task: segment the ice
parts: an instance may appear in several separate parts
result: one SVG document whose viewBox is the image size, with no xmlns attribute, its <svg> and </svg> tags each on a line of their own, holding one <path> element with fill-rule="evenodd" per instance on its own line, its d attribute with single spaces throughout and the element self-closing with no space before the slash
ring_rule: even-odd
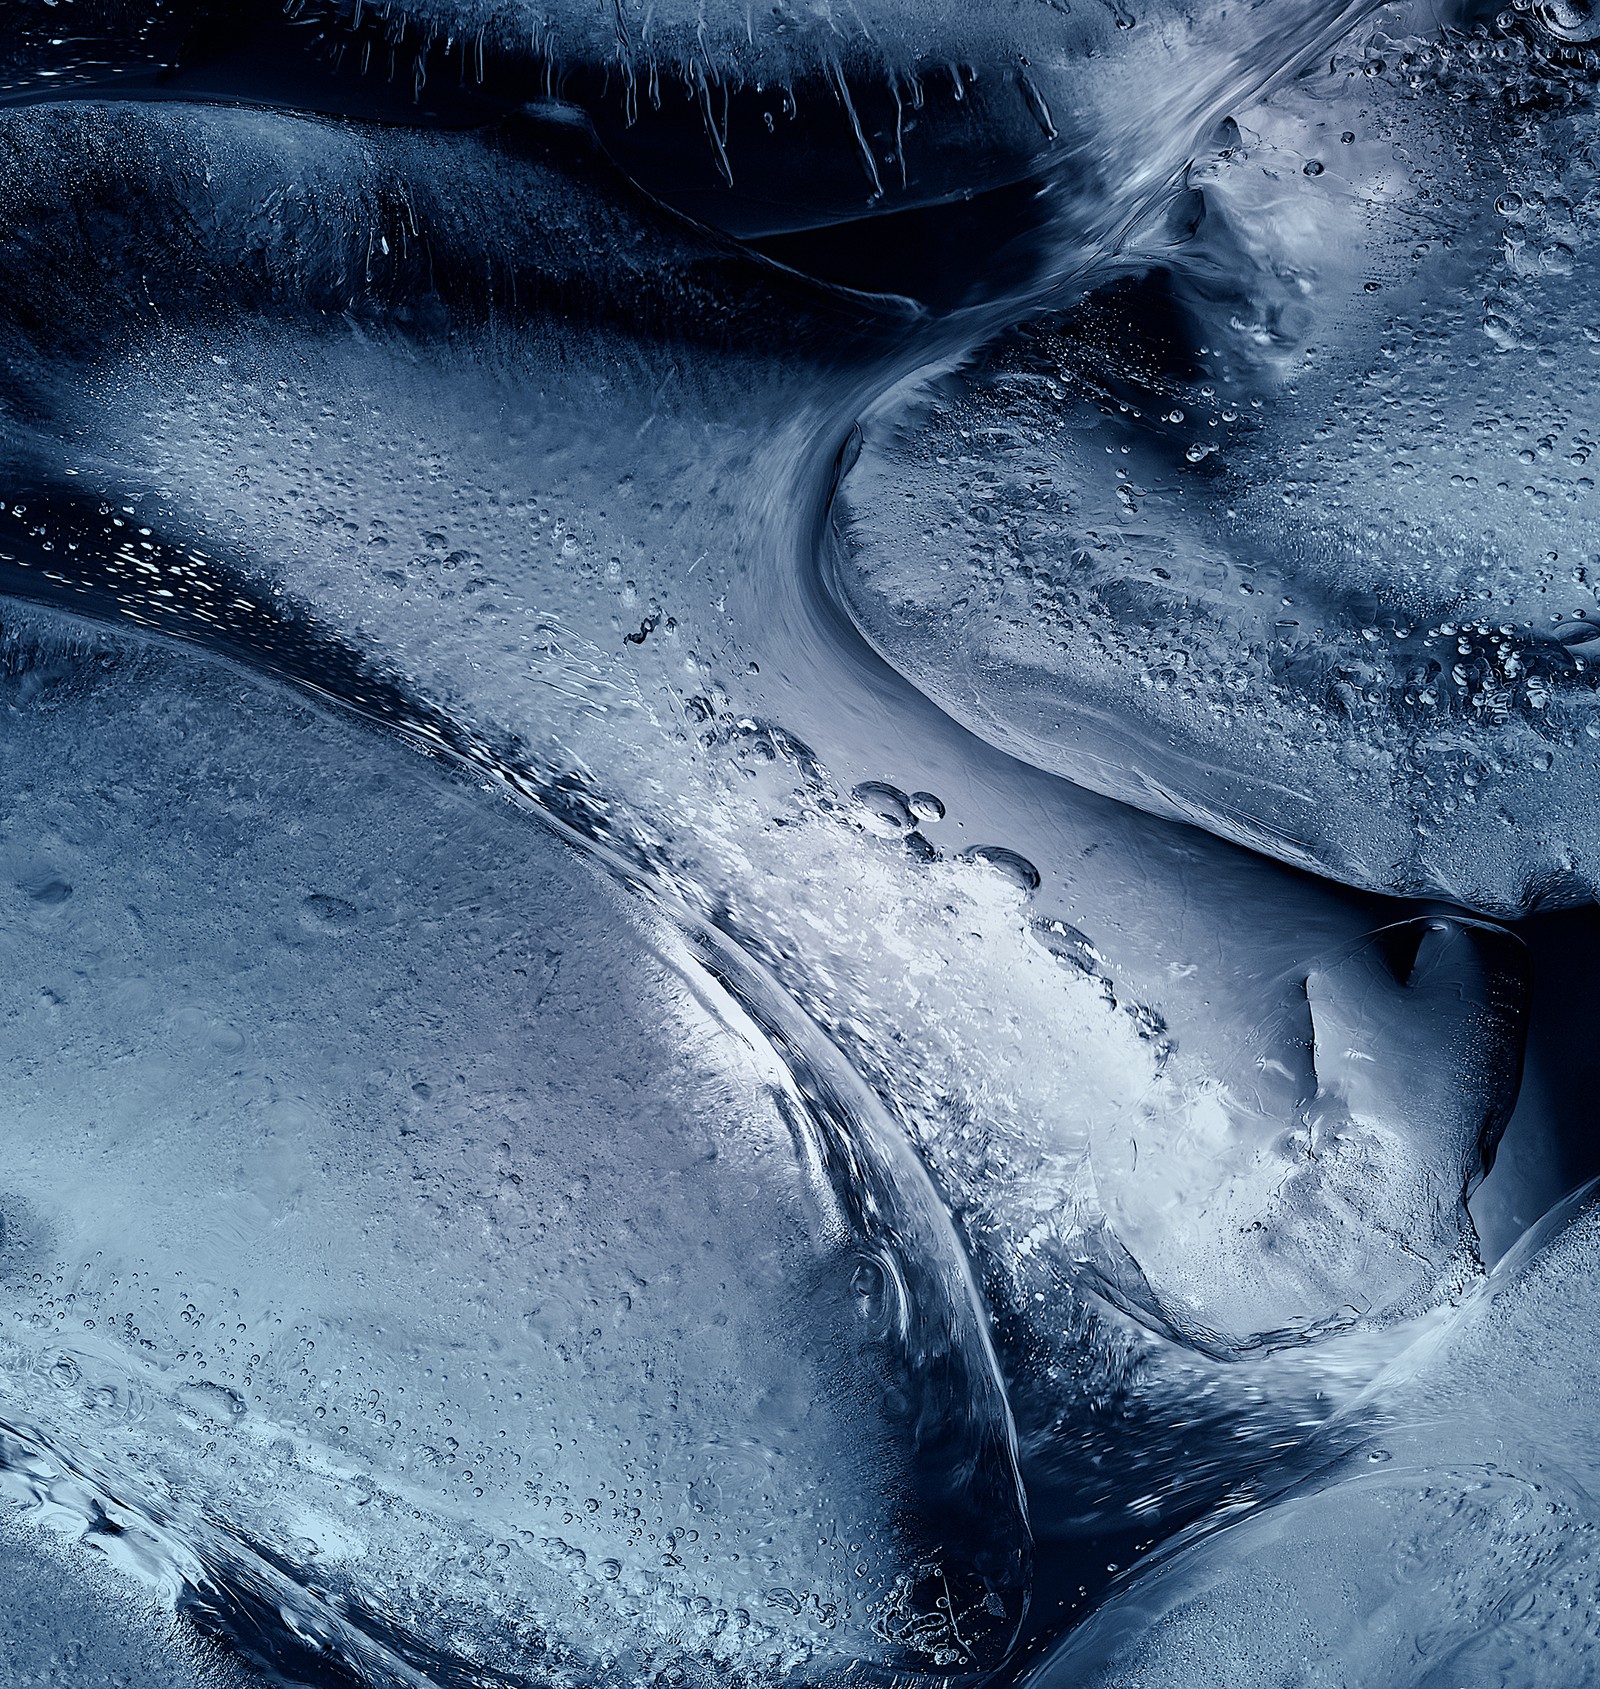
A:
<svg viewBox="0 0 1600 1689">
<path fill-rule="evenodd" d="M 1400 1689 L 1530 1689 L 1591 1680 L 1600 1650 L 1593 1604 L 1596 1471 L 1589 1428 L 1598 1407 L 1592 1339 L 1600 1248 L 1600 1212 L 1591 1189 L 1553 1213 L 1502 1263 L 1475 1301 L 1396 1363 L 1323 1443 L 1324 1470 L 1290 1494 L 1166 1555 L 1129 1579 L 1116 1597 L 1027 1682 L 1041 1689 L 1334 1685 Z"/>
<path fill-rule="evenodd" d="M 1585 293 L 1595 59 L 1579 7 L 1157 0 L 1064 7 L 884 0 L 784 11 L 248 1 L 17 0 L 0 46 L 0 1037 L 8 1126 L 0 1190 L 0 1564 L 35 1656 L 55 1565 L 83 1647 L 36 1669 L 166 1683 L 560 1689 L 812 1689 L 1198 1679 L 1241 1670 L 1493 1677 L 1519 1623 L 1551 1680 L 1587 1674 L 1557 1616 L 1586 1576 L 1583 1461 L 1569 1456 L 1583 1276 L 1547 1234 L 1484 1286 L 1483 1254 L 1575 1180 L 1548 1057 L 1577 1015 L 1548 971 L 1513 1177 L 1479 1197 L 1519 1093 L 1531 951 L 1487 915 L 1585 895 L 1587 616 L 1553 601 L 1587 585 Z M 1588 927 L 1535 924 L 1532 955 L 1577 963 Z M 1433 1536 L 1453 1557 L 1432 1597 L 1419 1590 Z"/>
<path fill-rule="evenodd" d="M 0 1518 L 0 1586 L 6 1594 L 0 1613 L 0 1663 L 9 1689 L 182 1689 L 249 1689 L 260 1680 L 248 1675 L 237 1662 L 201 1640 L 141 1588 L 65 1549 L 49 1532 L 9 1507 Z"/>
<path fill-rule="evenodd" d="M 1505 1117 L 1504 1080 L 1518 1068 L 1521 981 L 1516 942 L 1497 931 L 1439 919 L 1376 935 L 1363 949 L 1310 972 L 1305 985 L 1312 1022 L 1316 1089 L 1297 1121 L 1251 1140 L 1227 1116 L 1201 1114 L 1165 1135 L 1127 1117 L 1091 1126 L 1090 1160 L 1110 1231 L 1171 1323 L 1194 1339 L 1227 1347 L 1248 1332 L 1259 1343 L 1308 1327 L 1349 1323 L 1351 1300 L 1395 1314 L 1420 1311 L 1442 1278 L 1464 1283 L 1476 1267 L 1476 1248 L 1463 1200 L 1481 1178 Z M 1399 1251 L 1378 1241 L 1396 1226 L 1407 1243 Z M 1275 1328 L 1287 1308 L 1298 1317 Z M 1308 1309 L 1330 1310 L 1319 1323 Z"/>
<path fill-rule="evenodd" d="M 10 1121 L 0 1196 L 0 1419 L 61 1510 L 115 1517 L 157 1575 L 224 1609 L 245 1652 L 322 1653 L 370 1673 L 471 1672 L 526 1683 L 819 1679 L 854 1662 L 943 1676 L 1002 1657 L 1026 1599 L 1028 1546 L 1007 1408 L 955 1234 L 911 1157 L 773 1036 L 755 977 L 620 898 L 537 820 L 370 730 L 330 718 L 227 665 L 46 617 L 7 616 L 0 786 L 6 795 L 1 1055 Z"/>
<path fill-rule="evenodd" d="M 1195 129 L 1209 111 L 1312 57 L 1365 9 L 1364 0 L 1290 0 L 1244 7 L 1189 0 L 1062 6 L 999 0 L 975 7 L 946 0 L 815 0 L 769 8 L 627 1 L 612 8 L 491 5 L 482 0 L 423 0 L 410 11 L 418 36 L 479 33 L 511 56 L 529 43 L 565 93 L 593 112 L 609 145 L 641 183 L 716 223 L 754 235 L 950 201 L 1032 176 L 1065 182 L 1061 212 L 1087 240 L 1108 238 L 1129 204 L 1181 166 Z"/>
<path fill-rule="evenodd" d="M 1593 314 L 1588 279 L 1597 136 L 1587 62 L 1524 19 L 1471 34 L 1408 36 L 1395 15 L 1386 15 L 1265 104 L 1237 106 L 1166 216 L 1135 234 L 1089 301 L 997 341 L 971 373 L 911 384 L 876 407 L 844 491 L 842 592 L 872 642 L 964 725 L 1043 767 L 1356 884 L 1506 912 L 1593 897 L 1597 734 L 1593 697 Z"/>
<path fill-rule="evenodd" d="M 473 121 L 555 95 L 586 109 L 625 168 L 662 197 L 739 234 L 769 234 L 953 201 L 1030 178 L 1062 182 L 1060 214 L 1091 238 L 1108 238 L 1134 202 L 1183 166 L 1196 132 L 1214 109 L 1242 99 L 1318 53 L 1372 5 L 1372 0 L 1284 0 L 1241 7 L 1203 0 L 1052 6 L 1029 0 L 990 0 L 977 8 L 939 0 L 807 0 L 803 5 L 687 4 L 687 0 L 492 4 L 487 0 L 421 0 L 405 7 L 344 1 L 182 0 L 155 9 L 136 0 L 73 0 L 65 19 L 56 0 L 18 0 L 0 54 L 0 98 L 58 97 L 63 88 L 299 103 L 312 108 Z"/>
<path fill-rule="evenodd" d="M 895 371 L 916 318 L 821 292 L 668 219 L 603 169 L 571 131 L 523 125 L 490 137 L 428 135 L 191 110 L 80 107 L 12 114 L 4 133 L 60 215 L 8 277 L 14 502 L 0 534 L 7 588 L 202 642 L 353 705 L 556 816 L 616 871 L 756 960 L 796 1009 L 799 1044 L 846 1063 L 926 1162 L 975 1259 L 1034 1474 L 1080 1487 L 1082 1517 L 1215 1495 L 1246 1446 L 1264 1459 L 1368 1375 L 1342 1358 L 1334 1380 L 1296 1356 L 1310 1341 L 1386 1328 L 1468 1285 L 1480 1268 L 1463 1197 L 1488 1162 L 1515 1093 L 1525 967 L 1515 945 L 1482 924 L 1422 921 L 1073 789 L 963 735 L 861 644 L 825 587 L 827 494 L 863 390 Z M 28 288 L 62 268 L 81 276 L 81 323 L 48 314 Z M 134 211 L 101 240 L 93 183 L 116 176 Z M 451 288 L 419 308 L 410 290 L 425 265 Z M 71 187 L 87 156 L 105 176 Z"/>
</svg>

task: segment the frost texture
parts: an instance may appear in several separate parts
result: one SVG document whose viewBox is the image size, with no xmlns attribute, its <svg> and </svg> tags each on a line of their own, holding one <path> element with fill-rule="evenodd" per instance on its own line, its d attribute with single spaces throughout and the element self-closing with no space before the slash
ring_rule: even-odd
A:
<svg viewBox="0 0 1600 1689">
<path fill-rule="evenodd" d="M 1437 1008 L 1466 1030 L 1421 1053 L 1363 1004 L 1375 978 L 1408 979 L 1419 933 L 1365 969 L 1350 956 L 1391 911 L 1350 906 L 1219 848 L 1196 868 L 1194 843 L 1003 768 L 983 813 L 914 823 L 909 794 L 878 779 L 852 805 L 823 772 L 899 773 L 910 788 L 939 786 L 939 725 L 849 646 L 826 667 L 843 634 L 795 560 L 787 513 L 824 466 L 795 446 L 851 400 L 863 378 L 838 358 L 853 338 L 859 365 L 892 358 L 889 324 L 725 254 L 639 205 L 628 229 L 564 151 L 537 154 L 538 134 L 484 153 L 477 142 L 352 137 L 299 119 L 237 120 L 82 108 L 12 124 L 39 181 L 82 157 L 116 159 L 140 214 L 124 223 L 129 253 L 67 247 L 74 265 L 116 263 L 118 284 L 88 304 L 97 338 L 82 352 L 53 323 L 22 343 L 61 422 L 44 432 L 36 399 L 19 445 L 56 488 L 13 520 L 16 539 L 103 547 L 117 530 L 61 501 L 76 480 L 111 473 L 174 551 L 132 536 L 97 579 L 112 608 L 195 637 L 225 639 L 403 720 L 537 797 L 761 955 L 900 1111 L 936 1174 L 995 1246 L 1021 1309 L 1039 1307 L 1017 1258 L 1047 1248 L 1055 1280 L 1089 1278 L 1166 1329 L 1221 1350 L 1413 1310 L 1476 1267 L 1461 1198 L 1492 1152 L 1514 1084 L 1519 965 L 1511 947 Z M 664 346 L 603 318 L 577 334 L 521 301 L 560 296 L 590 245 L 611 240 L 627 255 L 618 270 L 589 276 L 589 311 L 631 294 L 672 336 Z M 1231 947 L 1226 990 L 1172 948 L 1179 918 L 1186 954 L 1227 943 L 1230 889 L 1266 874 L 1283 923 L 1280 963 L 1256 939 Z M 524 257 L 442 322 L 386 304 L 406 264 L 473 277 L 483 250 Z M 1382 1078 L 1351 1114 L 1338 1050 L 1311 1050 L 1319 1012 L 1334 1025 L 1367 1016 Z M 348 676 L 238 599 L 239 585 L 301 605 L 321 638 L 365 653 Z M 104 332 L 124 267 L 145 276 L 156 311 Z M 355 290 L 372 317 L 358 332 L 315 311 L 326 290 Z M 350 206 L 394 222 L 350 252 L 341 216 Z M 1019 1069 L 1013 1052 L 1041 1035 L 1069 1061 Z M 301 186 L 252 198 L 256 177 L 289 161 Z M 1063 889 L 1023 907 L 1038 859 Z M 39 586 L 61 571 L 42 551 L 17 551 Z M 16 277 L 19 289 L 62 257 L 52 244 Z M 220 225 L 265 243 L 241 262 Z M 177 348 L 163 324 L 182 309 L 196 314 Z M 1100 874 L 1072 860 L 1112 844 Z M 1142 1140 L 1143 1193 L 1125 1191 Z M 952 780 L 967 758 L 959 745 L 943 754 Z M 534 227 L 518 249 L 501 230 Z"/>
<path fill-rule="evenodd" d="M 9 1505 L 0 1521 L 0 1576 L 6 1600 L 0 1616 L 0 1655 L 7 1683 L 25 1689 L 71 1684 L 77 1689 L 246 1689 L 257 1680 L 219 1650 L 205 1645 L 158 1600 L 129 1590 L 115 1572 L 65 1548 L 49 1529 L 33 1525 Z M 105 1536 L 113 1564 L 126 1563 L 124 1546 Z M 37 1469 L 18 1482 L 8 1475 L 7 1490 L 27 1492 Z M 7 1450 L 8 1465 L 16 1450 Z"/>
</svg>

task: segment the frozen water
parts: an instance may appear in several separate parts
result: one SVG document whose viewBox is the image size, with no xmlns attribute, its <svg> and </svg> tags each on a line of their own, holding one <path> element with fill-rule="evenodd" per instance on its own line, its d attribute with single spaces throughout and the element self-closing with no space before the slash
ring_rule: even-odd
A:
<svg viewBox="0 0 1600 1689">
<path fill-rule="evenodd" d="M 1512 942 L 1490 930 L 1442 919 L 1378 935 L 1359 951 L 1314 969 L 1306 979 L 1316 1088 L 1298 1119 L 1249 1142 L 1234 1119 L 1200 1112 L 1165 1134 L 1127 1116 L 1091 1125 L 1089 1158 L 1111 1233 L 1180 1330 L 1210 1321 L 1201 1337 L 1225 1344 L 1242 1333 L 1275 1335 L 1275 1325 L 1315 1325 L 1309 1308 L 1326 1307 L 1325 1324 L 1347 1323 L 1355 1295 L 1370 1309 L 1417 1312 L 1440 1274 L 1470 1272 L 1476 1257 L 1463 1199 L 1481 1177 L 1504 1118 L 1503 1076 L 1517 1068 L 1519 962 Z M 1397 1225 L 1403 1248 L 1378 1241 Z"/>
<path fill-rule="evenodd" d="M 0 1613 L 0 1658 L 7 1685 L 22 1689 L 170 1689 L 249 1689 L 257 1681 L 218 1648 L 209 1647 L 137 1584 L 83 1555 L 69 1550 L 50 1533 L 9 1509 L 0 1518 L 0 1586 L 6 1594 Z"/>
<path fill-rule="evenodd" d="M 12 113 L 4 133 L 63 214 L 43 232 L 10 281 L 13 452 L 37 491 L 15 504 L 4 533 L 9 585 L 211 643 L 364 708 L 552 810 L 617 867 L 733 939 L 771 973 L 922 1151 L 977 1258 L 1013 1379 L 1026 1381 L 1028 1448 L 1054 1470 L 1098 1448 L 1097 1411 L 1190 1417 L 1167 1375 L 1197 1362 L 1403 1318 L 1468 1284 L 1479 1268 L 1464 1196 L 1490 1158 L 1515 1091 L 1523 988 L 1518 948 L 1482 925 L 1395 923 L 1394 906 L 1348 895 L 1068 788 L 970 741 L 870 655 L 838 614 L 792 512 L 822 514 L 838 450 L 864 386 L 896 368 L 909 319 L 811 289 L 660 216 L 555 130 L 524 128 L 491 142 L 163 108 L 73 107 Z M 1272 1444 L 1321 1386 L 1250 1376 L 1218 1436 Z M 107 243 L 88 212 L 98 174 L 63 192 L 84 159 L 121 180 L 131 213 Z M 82 331 L 28 291 L 60 268 L 102 279 L 81 289 Z M 1133 1493 L 1186 1492 L 1205 1461 L 1179 1440 Z M 422 265 L 456 279 L 450 309 L 406 291 Z"/>
<path fill-rule="evenodd" d="M 1362 0 L 1284 0 L 1241 7 L 1193 0 L 1054 6 L 1031 0 L 987 0 L 977 7 L 944 0 L 806 0 L 767 7 L 630 0 L 611 5 L 498 5 L 479 0 L 424 0 L 407 11 L 411 39 L 485 37 L 505 54 L 527 50 L 548 77 L 595 113 L 609 142 L 640 180 L 672 197 L 686 191 L 698 213 L 750 233 L 805 227 L 834 218 L 947 201 L 1034 174 L 1066 180 L 1063 213 L 1103 238 L 1115 227 L 1119 207 L 1181 167 L 1195 128 L 1209 111 L 1312 57 L 1366 7 Z M 327 6 L 335 41 L 347 9 Z M 706 191 L 714 171 L 726 193 Z"/>
<path fill-rule="evenodd" d="M 946 1671 L 998 1659 L 1020 1617 L 1028 1548 L 1004 1400 L 955 1237 L 911 1161 L 790 1071 L 746 1011 L 646 915 L 628 909 L 537 822 L 434 773 L 419 759 L 223 667 L 60 625 L 9 622 L 6 647 L 3 1063 L 10 1118 L 1 1202 L 0 1412 L 9 1434 L 81 1478 L 82 1508 L 119 1511 L 201 1563 L 160 1572 L 285 1616 L 278 1627 L 364 1669 L 477 1670 L 509 1684 L 793 1671 L 804 1681 L 853 1661 Z"/>
<path fill-rule="evenodd" d="M 1167 1556 L 1128 1585 L 1029 1682 L 1041 1689 L 1181 1689 L 1359 1685 L 1363 1689 L 1533 1689 L 1592 1680 L 1600 1644 L 1593 1606 L 1596 1471 L 1589 1428 L 1597 1408 L 1592 1332 L 1600 1251 L 1600 1214 L 1591 1193 L 1555 1213 L 1506 1258 L 1473 1304 L 1396 1363 L 1324 1445 L 1325 1470 L 1289 1495 Z"/>
<path fill-rule="evenodd" d="M 1104 238 L 1135 199 L 1182 169 L 1196 130 L 1213 110 L 1258 91 L 1335 39 L 1373 0 L 1285 0 L 1234 7 L 1211 0 L 1103 1 L 1074 7 L 1005 0 L 964 7 L 947 0 L 814 0 L 768 7 L 633 0 L 492 4 L 487 0 L 422 0 L 407 6 L 304 0 L 283 8 L 264 0 L 72 1 L 68 28 L 56 0 L 18 0 L 0 56 L 0 98 L 55 97 L 65 87 L 239 97 L 470 120 L 556 94 L 585 108 L 632 174 L 665 197 L 742 234 L 772 233 L 959 199 L 1029 177 L 1061 181 L 1060 215 Z"/>
<path fill-rule="evenodd" d="M 1045 768 L 1358 884 L 1504 911 L 1592 897 L 1599 724 L 1593 698 L 1593 346 L 1587 260 L 1597 139 L 1588 60 L 1526 28 L 1499 37 L 1397 38 L 1389 15 L 1267 104 L 1237 108 L 1176 207 L 1083 305 L 1002 339 L 965 375 L 910 386 L 876 409 L 846 488 L 844 595 L 875 645 L 966 725 Z"/>
<path fill-rule="evenodd" d="M 1198 1672 L 1248 1624 L 1288 1648 L 1293 1630 L 1214 1603 L 1198 1641 L 1139 1606 L 1279 1520 L 1331 1561 L 1317 1500 L 1456 1459 L 1426 1432 L 1440 1354 L 1483 1324 L 1474 1202 L 1518 1094 L 1530 952 L 1481 912 L 1586 895 L 1585 618 L 1543 602 L 1583 581 L 1583 256 L 1592 64 L 1575 8 L 1501 17 L 1320 3 L 760 12 L 324 7 L 19 3 L 0 49 L 0 721 L 0 932 L 9 1154 L 0 1187 L 0 1502 L 60 1528 L 113 1662 L 202 1679 L 201 1633 L 276 1683 L 494 1686 L 1015 1682 L 1133 1559 L 1170 1540 L 1047 1674 L 1173 1635 Z M 1491 1241 L 1558 1194 L 1547 1070 L 1524 1108 L 1514 1191 L 1488 1203 Z M 1359 1679 L 1362 1644 L 1332 1631 L 1322 1658 Z M 1503 429 L 1529 479 L 1488 485 Z M 1529 1368 L 1543 1403 L 1554 1449 L 1561 1381 Z M 1385 1612 L 1375 1549 L 1355 1606 Z"/>
</svg>

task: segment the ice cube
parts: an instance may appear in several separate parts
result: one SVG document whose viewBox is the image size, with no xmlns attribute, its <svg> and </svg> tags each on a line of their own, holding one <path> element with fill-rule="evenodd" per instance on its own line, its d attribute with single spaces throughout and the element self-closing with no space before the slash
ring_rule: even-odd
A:
<svg viewBox="0 0 1600 1689">
<path fill-rule="evenodd" d="M 1502 1263 L 1472 1304 L 1419 1340 L 1322 1441 L 1323 1471 L 1288 1494 L 1152 1559 L 1027 1682 L 1040 1689 L 1350 1684 L 1392 1689 L 1426 1684 L 1536 1686 L 1587 1681 L 1593 1674 L 1600 1644 L 1587 1592 L 1593 1587 L 1596 1468 L 1587 1429 L 1599 1405 L 1586 1335 L 1593 1328 L 1600 1217 L 1591 1188 L 1542 1222 Z"/>
<path fill-rule="evenodd" d="M 92 1506 L 124 1508 L 242 1587 L 264 1581 L 288 1630 L 380 1672 L 386 1660 L 566 1683 L 678 1670 L 697 1683 L 736 1669 L 818 1675 L 855 1661 L 943 1675 L 1000 1659 L 1025 1600 L 1028 1545 L 1005 1402 L 959 1247 L 916 1162 L 851 1122 L 815 1064 L 799 1072 L 760 1029 L 758 1002 L 611 888 L 538 821 L 370 730 L 322 714 L 216 660 L 7 612 L 1 782 L 13 805 L 0 853 L 1 1053 L 11 1112 L 0 1192 L 0 1418 L 89 1481 Z"/>
<path fill-rule="evenodd" d="M 1039 766 L 1354 884 L 1506 913 L 1592 897 L 1594 889 L 1595 652 L 1592 308 L 1585 265 L 1598 135 L 1578 49 L 1553 44 L 1532 19 L 1396 39 L 1389 16 L 1265 103 L 1238 107 L 1169 219 L 1134 237 L 1090 300 L 999 341 L 973 373 L 905 388 L 875 409 L 843 491 L 841 592 L 875 646 L 964 724 Z"/>
</svg>

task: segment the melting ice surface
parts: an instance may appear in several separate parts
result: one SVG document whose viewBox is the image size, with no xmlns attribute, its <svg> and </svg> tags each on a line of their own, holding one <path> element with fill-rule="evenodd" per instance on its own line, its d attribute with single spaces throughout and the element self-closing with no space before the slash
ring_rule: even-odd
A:
<svg viewBox="0 0 1600 1689">
<path fill-rule="evenodd" d="M 1112 1564 L 1305 1479 L 1487 1304 L 1470 1210 L 1518 1094 L 1529 954 L 1481 911 L 1583 892 L 1583 640 L 1466 613 L 1471 592 L 1547 598 L 1558 576 L 1518 549 L 1531 523 L 1569 520 L 1553 495 L 1516 508 L 1453 434 L 1375 491 L 1365 452 L 1464 391 L 1481 410 L 1537 368 L 1581 411 L 1580 292 L 1543 227 L 1580 190 L 1589 61 L 1540 20 L 1460 27 L 1337 5 L 766 19 L 632 14 L 254 13 L 103 6 L 77 35 L 22 7 L 0 122 L 0 560 L 10 1138 L 0 1194 L 0 1526 L 37 1582 L 36 1525 L 62 1526 L 88 1649 L 134 1680 L 554 1684 L 1000 1680 L 1024 1624 L 1030 1660 L 1099 1598 Z M 819 224 L 973 194 L 1028 176 L 1029 258 L 894 296 L 840 289 Z M 1160 1556 L 1046 1669 L 1053 1686 L 1130 1609 L 1251 1524 Z M 673 133 L 650 72 L 690 88 L 713 188 L 645 155 Z M 891 91 L 907 132 L 885 153 L 845 73 Z M 1512 798 L 1530 734 L 1545 826 L 1519 830 Z M 775 152 L 729 145 L 768 101 Z M 1513 278 L 1474 318 L 1475 263 Z M 947 55 L 967 116 L 927 95 Z M 808 121 L 808 75 L 851 132 Z M 858 180 L 803 190 L 814 156 Z M 1565 186 L 1506 193 L 1543 159 Z"/>
<path fill-rule="evenodd" d="M 116 335 L 105 324 L 125 281 L 122 251 L 73 258 L 117 267 L 87 360 L 51 328 L 47 361 L 20 299 L 18 368 L 34 399 L 18 449 L 47 488 L 11 522 L 37 591 L 116 538 L 117 509 L 140 513 L 97 585 L 127 612 L 205 636 L 232 613 L 242 642 L 273 663 L 272 632 L 239 594 L 281 595 L 473 738 L 465 746 L 759 953 L 889 1098 L 983 1235 L 998 1230 L 1006 1258 L 1093 1256 L 1122 1296 L 1206 1346 L 1227 1349 L 1414 1310 L 1474 1269 L 1461 1199 L 1493 1149 L 1511 1093 L 1519 993 L 1516 947 L 1477 927 L 1441 926 L 1444 990 L 1429 991 L 1419 929 L 1359 961 L 1357 948 L 1395 916 L 1081 797 L 960 741 L 853 641 L 794 541 L 792 511 L 820 505 L 831 460 L 801 446 L 835 441 L 871 360 L 891 365 L 899 342 L 859 306 L 818 296 L 690 237 L 638 204 L 625 237 L 618 202 L 597 205 L 591 170 L 511 142 L 353 135 L 299 119 L 194 116 L 167 108 L 30 108 L 8 120 L 36 182 L 84 157 L 114 159 L 144 213 L 123 225 L 142 276 L 178 280 L 169 308 L 190 313 L 183 348 L 133 315 Z M 473 276 L 478 251 L 508 250 L 512 218 L 529 264 L 505 277 L 479 318 L 328 323 L 317 290 L 358 286 L 380 308 L 394 268 L 422 261 Z M 571 289 L 574 254 L 608 231 L 628 255 L 617 272 L 589 277 L 594 299 L 640 285 L 641 255 L 658 252 L 665 278 L 645 304 L 673 333 L 664 343 L 600 320 L 575 333 L 540 298 Z M 1190 911 L 1196 879 L 1255 882 L 1266 873 L 1282 930 L 1278 954 L 1258 939 L 1230 947 L 1227 899 Z M 1398 993 L 1412 976 L 1464 1030 L 1421 1052 L 1371 999 L 1380 978 Z M 1132 1168 L 1144 1140 L 1144 1195 L 1122 1202 L 1137 1248 L 1103 1237 L 1104 1198 Z M 325 243 L 326 207 L 370 203 L 394 224 Z M 85 484 L 116 489 L 108 518 L 60 514 Z M 194 237 L 223 221 L 267 245 L 240 263 L 229 243 Z M 1040 861 L 1063 883 L 1054 902 L 1025 900 Z M 1155 1216 L 1187 1207 L 1207 1219 L 1175 1240 Z M 960 815 L 931 793 L 982 778 Z M 29 255 L 34 275 L 62 260 L 48 248 Z M 1312 1050 L 1318 1015 L 1341 1033 Z M 854 805 L 837 787 L 869 774 Z M 1312 1231 L 1274 1221 L 1296 1208 Z M 1375 1059 L 1372 1084 L 1346 1069 Z M 259 272 L 266 296 L 242 310 Z M 1449 1074 L 1436 1095 L 1418 1075 Z"/>
<path fill-rule="evenodd" d="M 53 1528 L 8 1515 L 0 1540 L 0 1575 L 5 1591 L 5 1608 L 0 1617 L 0 1652 L 8 1682 L 19 1684 L 75 1684 L 87 1689 L 245 1689 L 254 1679 L 238 1663 L 204 1640 L 157 1597 L 124 1584 L 117 1573 L 64 1547 Z"/>
<path fill-rule="evenodd" d="M 1587 1200 L 1565 1205 L 1522 1241 L 1453 1324 L 1425 1336 L 1329 1435 L 1317 1476 L 1225 1530 L 1176 1550 L 1105 1606 L 1030 1682 L 1042 1689 L 1224 1685 L 1543 1685 L 1589 1681 L 1600 1649 L 1594 1610 L 1595 1463 L 1590 1428 L 1596 1408 L 1594 1370 L 1583 1343 L 1594 1322 L 1600 1224 L 1591 1188 Z"/>
<path fill-rule="evenodd" d="M 1236 107 L 1189 174 L 1186 201 L 1122 251 L 1090 298 L 1000 339 L 970 371 L 908 386 L 878 408 L 845 493 L 845 594 L 873 642 L 974 730 L 1038 763 L 1160 813 L 1188 816 L 1261 849 L 1375 889 L 1439 896 L 1500 913 L 1593 898 L 1596 769 L 1592 302 L 1587 257 L 1596 200 L 1592 54 L 1518 31 L 1500 39 L 1396 40 L 1396 18 L 1382 13 L 1326 63 L 1265 104 Z"/>
</svg>

